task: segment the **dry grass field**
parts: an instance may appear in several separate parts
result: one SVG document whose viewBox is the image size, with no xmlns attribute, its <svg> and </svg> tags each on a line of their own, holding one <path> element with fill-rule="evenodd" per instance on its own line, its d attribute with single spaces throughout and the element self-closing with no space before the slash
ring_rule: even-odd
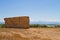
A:
<svg viewBox="0 0 60 40">
<path fill-rule="evenodd" d="M 34 28 L 24 29 L 20 29 L 16 28 L 18 29 L 14 28 L 0 28 L 0 40 L 60 40 L 60 28 Z"/>
</svg>

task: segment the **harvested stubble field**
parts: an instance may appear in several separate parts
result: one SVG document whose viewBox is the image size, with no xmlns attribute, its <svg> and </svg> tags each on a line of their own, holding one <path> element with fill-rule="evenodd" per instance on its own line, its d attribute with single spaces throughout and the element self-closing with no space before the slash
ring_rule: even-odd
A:
<svg viewBox="0 0 60 40">
<path fill-rule="evenodd" d="M 10 28 L 0 28 L 0 40 L 60 40 L 60 28 L 35 28 L 23 29 Z"/>
</svg>

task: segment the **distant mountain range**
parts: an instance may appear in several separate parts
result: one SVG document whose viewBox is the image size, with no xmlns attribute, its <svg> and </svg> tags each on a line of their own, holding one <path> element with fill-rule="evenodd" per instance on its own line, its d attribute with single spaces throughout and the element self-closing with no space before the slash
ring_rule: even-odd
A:
<svg viewBox="0 0 60 40">
<path fill-rule="evenodd" d="M 0 22 L 0 24 L 4 24 L 4 22 Z"/>
<path fill-rule="evenodd" d="M 30 22 L 30 24 L 60 24 L 60 22 L 45 22 L 40 21 L 36 22 Z"/>
<path fill-rule="evenodd" d="M 30 22 L 30 24 L 60 24 L 60 22 L 47 22 L 40 21 L 36 22 Z M 4 24 L 4 22 L 0 22 L 0 24 Z"/>
</svg>

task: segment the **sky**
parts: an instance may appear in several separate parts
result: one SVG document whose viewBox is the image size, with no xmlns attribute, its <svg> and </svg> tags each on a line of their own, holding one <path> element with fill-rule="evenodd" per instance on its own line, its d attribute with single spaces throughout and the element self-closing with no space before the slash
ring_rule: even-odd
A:
<svg viewBox="0 0 60 40">
<path fill-rule="evenodd" d="M 60 0 L 0 0 L 0 22 L 4 22 L 4 18 L 9 17 L 22 16 L 29 16 L 30 18 L 31 23 L 33 21 L 43 21 L 56 22 L 60 22 Z"/>
</svg>

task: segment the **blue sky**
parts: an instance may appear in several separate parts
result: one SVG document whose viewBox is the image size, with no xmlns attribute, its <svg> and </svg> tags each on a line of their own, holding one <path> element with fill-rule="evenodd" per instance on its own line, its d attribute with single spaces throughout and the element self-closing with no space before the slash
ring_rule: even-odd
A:
<svg viewBox="0 0 60 40">
<path fill-rule="evenodd" d="M 0 22 L 3 22 L 5 17 L 9 17 L 18 16 L 29 16 L 30 17 L 30 21 L 50 21 L 48 22 L 52 21 L 53 23 L 53 21 L 56 22 L 60 22 L 60 0 L 0 0 Z"/>
</svg>

